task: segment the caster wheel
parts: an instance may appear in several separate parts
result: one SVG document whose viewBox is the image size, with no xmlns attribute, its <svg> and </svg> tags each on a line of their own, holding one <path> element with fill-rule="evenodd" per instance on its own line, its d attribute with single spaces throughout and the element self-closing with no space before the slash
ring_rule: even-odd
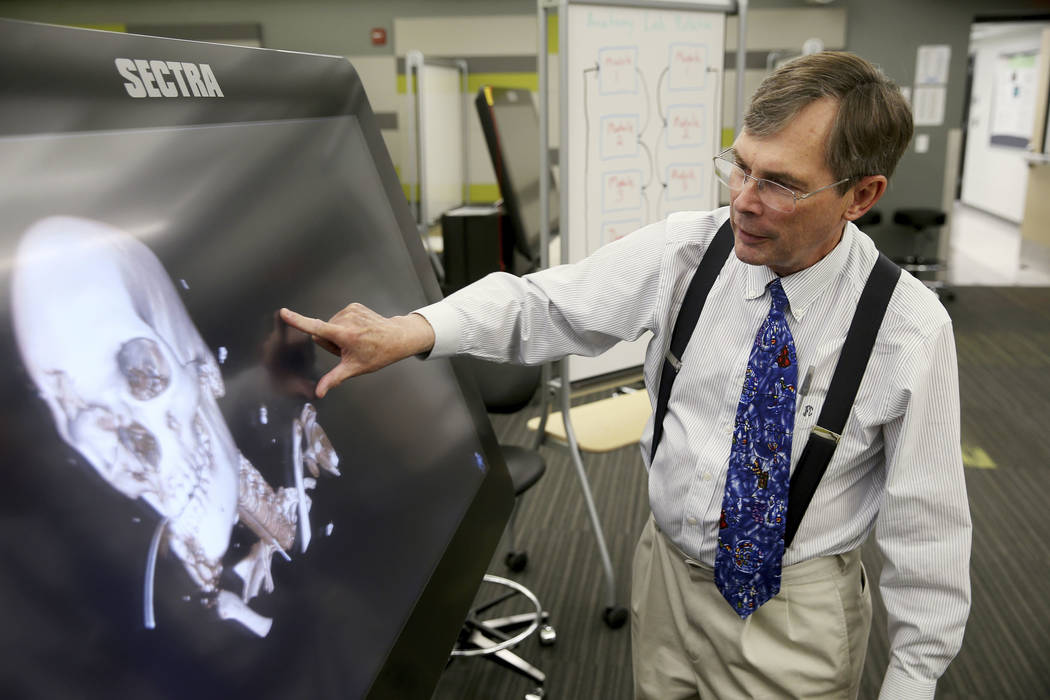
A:
<svg viewBox="0 0 1050 700">
<path fill-rule="evenodd" d="M 617 629 L 623 626 L 627 620 L 628 615 L 626 608 L 617 606 L 618 607 L 606 607 L 603 613 L 603 619 L 607 626 L 613 629 Z"/>
<path fill-rule="evenodd" d="M 542 687 L 538 687 L 531 692 L 525 695 L 525 700 L 541 700 L 546 696 Z"/>
<path fill-rule="evenodd" d="M 526 568 L 528 561 L 527 552 L 508 552 L 505 558 L 505 565 L 511 570 L 515 572 L 521 572 Z"/>
<path fill-rule="evenodd" d="M 556 642 L 557 634 L 553 627 L 549 625 L 541 625 L 539 632 L 539 641 L 542 646 L 551 646 Z"/>
</svg>

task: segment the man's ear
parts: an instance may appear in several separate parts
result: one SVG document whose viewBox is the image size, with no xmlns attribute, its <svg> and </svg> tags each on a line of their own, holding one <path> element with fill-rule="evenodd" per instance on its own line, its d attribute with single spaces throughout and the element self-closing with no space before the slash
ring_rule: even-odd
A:
<svg viewBox="0 0 1050 700">
<path fill-rule="evenodd" d="M 863 177 L 852 187 L 852 200 L 844 214 L 845 220 L 855 221 L 869 211 L 882 196 L 886 189 L 888 181 L 884 175 L 872 175 Z"/>
</svg>

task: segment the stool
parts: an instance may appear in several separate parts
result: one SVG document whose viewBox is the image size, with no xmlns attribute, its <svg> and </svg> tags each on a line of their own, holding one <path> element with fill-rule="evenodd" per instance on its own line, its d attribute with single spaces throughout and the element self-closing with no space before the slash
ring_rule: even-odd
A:
<svg viewBox="0 0 1050 700">
<path fill-rule="evenodd" d="M 451 657 L 481 656 L 530 679 L 539 686 L 526 695 L 526 700 L 537 700 L 543 697 L 544 672 L 515 654 L 511 649 L 539 630 L 539 643 L 548 647 L 556 642 L 556 632 L 547 622 L 549 616 L 533 593 L 521 584 L 503 577 L 485 574 L 480 594 L 491 598 L 477 604 L 469 611 Z M 540 367 L 526 367 L 488 362 L 472 358 L 460 358 L 459 363 L 468 369 L 475 380 L 486 408 L 490 413 L 514 413 L 527 406 L 539 386 L 542 374 Z M 514 525 L 521 496 L 540 480 L 546 469 L 546 463 L 538 449 L 500 443 L 499 447 L 506 465 L 515 494 L 515 506 L 507 527 L 510 549 L 505 559 L 506 565 L 514 571 L 521 571 L 527 566 L 527 554 L 517 547 Z M 488 617 L 498 609 L 500 616 Z"/>
<path fill-rule="evenodd" d="M 945 270 L 947 266 L 942 260 L 936 257 L 936 252 L 932 257 L 923 253 L 924 244 L 928 244 L 934 232 L 946 223 L 947 217 L 943 211 L 929 208 L 906 208 L 896 210 L 893 216 L 893 223 L 912 230 L 914 235 L 911 255 L 893 260 L 904 269 L 912 273 L 935 273 Z M 940 298 L 949 300 L 955 297 L 942 280 L 918 278 L 923 284 L 937 293 Z"/>
<path fill-rule="evenodd" d="M 537 683 L 538 687 L 525 696 L 526 700 L 539 700 L 544 694 L 545 673 L 510 650 L 539 629 L 539 642 L 545 646 L 554 645 L 557 632 L 547 623 L 548 615 L 535 595 L 527 588 L 515 581 L 486 573 L 482 590 L 487 593 L 494 588 L 503 589 L 490 599 L 471 609 L 465 621 L 451 656 L 456 657 L 482 656 Z M 501 445 L 517 497 L 537 482 L 545 470 L 545 464 L 536 451 L 508 445 Z M 497 617 L 486 617 L 488 612 L 502 605 L 504 612 Z M 524 553 L 512 551 L 507 559 L 508 567 L 515 553 L 522 558 L 521 564 L 524 568 Z M 514 602 L 519 597 L 524 599 L 526 603 Z"/>
</svg>

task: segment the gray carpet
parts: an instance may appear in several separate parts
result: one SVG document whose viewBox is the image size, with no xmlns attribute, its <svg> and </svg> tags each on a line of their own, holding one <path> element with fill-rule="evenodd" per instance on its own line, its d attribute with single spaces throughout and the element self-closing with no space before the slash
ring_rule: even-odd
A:
<svg viewBox="0 0 1050 700">
<path fill-rule="evenodd" d="M 937 698 L 1037 699 L 1050 697 L 1050 547 L 1044 537 L 1050 473 L 1050 288 L 958 288 L 948 307 L 955 326 L 959 360 L 963 442 L 971 462 L 996 468 L 971 467 L 966 470 L 974 527 L 972 563 L 973 606 L 962 650 L 939 683 Z M 525 572 L 509 575 L 535 591 L 550 612 L 559 637 L 553 647 L 541 647 L 533 636 L 516 651 L 547 673 L 546 697 L 555 700 L 625 700 L 631 697 L 630 629 L 609 630 L 600 619 L 605 597 L 599 558 L 572 463 L 564 447 L 543 446 L 548 463 L 547 475 L 523 497 L 519 519 L 520 539 L 531 559 Z M 644 469 L 636 445 L 602 455 L 586 455 L 584 459 L 616 573 L 620 603 L 627 604 L 630 564 L 634 543 L 648 515 Z M 433 700 L 521 698 L 535 686 L 530 681 L 482 659 L 457 659 L 446 668 Z M 888 658 L 887 621 L 875 588 L 877 601 L 860 698 L 875 699 Z M 532 436 L 523 425 L 534 410 L 510 417 L 492 417 L 501 441 L 528 445 Z M 865 565 L 875 580 L 882 565 L 877 550 L 871 542 L 864 550 Z M 508 576 L 499 552 L 488 570 Z"/>
</svg>

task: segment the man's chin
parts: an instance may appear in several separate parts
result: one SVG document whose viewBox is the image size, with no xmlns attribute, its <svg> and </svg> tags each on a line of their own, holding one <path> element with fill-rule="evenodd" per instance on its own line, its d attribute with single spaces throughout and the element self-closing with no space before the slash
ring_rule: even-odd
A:
<svg viewBox="0 0 1050 700">
<path fill-rule="evenodd" d="M 767 256 L 760 250 L 756 250 L 755 246 L 749 244 L 744 242 L 738 237 L 735 241 L 734 252 L 738 260 L 746 264 L 761 266 L 767 264 Z"/>
</svg>

